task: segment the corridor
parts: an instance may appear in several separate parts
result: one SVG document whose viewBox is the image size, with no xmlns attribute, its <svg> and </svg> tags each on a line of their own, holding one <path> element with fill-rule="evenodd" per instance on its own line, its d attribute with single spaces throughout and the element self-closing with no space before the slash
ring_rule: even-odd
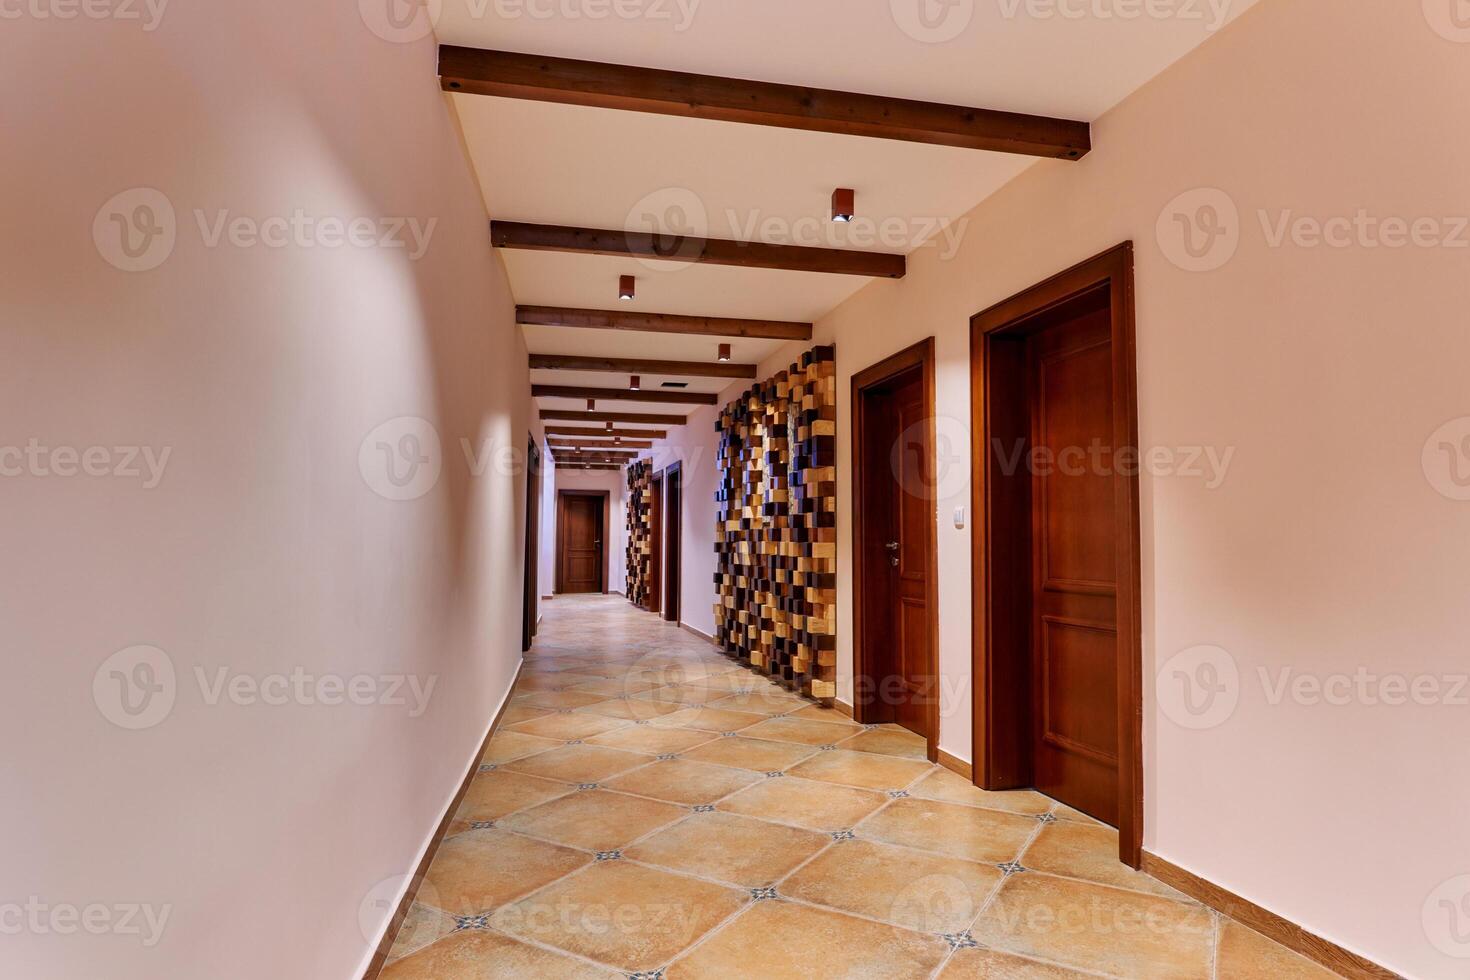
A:
<svg viewBox="0 0 1470 980">
<path fill-rule="evenodd" d="M 499 977 L 684 977 L 1207 978 L 1326 978 L 1330 973 L 1116 861 L 1116 832 L 1033 792 L 988 793 L 924 759 L 924 741 L 894 726 L 858 726 L 836 711 L 813 706 L 717 653 L 708 643 L 613 596 L 561 596 L 552 602 L 504 715 L 396 942 L 385 979 L 454 980 Z"/>
</svg>

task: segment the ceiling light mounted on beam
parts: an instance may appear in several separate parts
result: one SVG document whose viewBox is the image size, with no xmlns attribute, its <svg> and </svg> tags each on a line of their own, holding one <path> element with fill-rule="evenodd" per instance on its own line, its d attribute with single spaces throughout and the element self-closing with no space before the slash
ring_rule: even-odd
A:
<svg viewBox="0 0 1470 980">
<path fill-rule="evenodd" d="M 632 391 L 640 391 L 640 376 L 636 375 L 632 375 L 630 378 L 629 389 Z"/>
<path fill-rule="evenodd" d="M 847 188 L 838 188 L 833 191 L 831 202 L 831 221 L 841 223 L 847 223 L 852 221 L 855 215 L 855 193 L 853 189 Z"/>
<path fill-rule="evenodd" d="M 634 276 L 628 275 L 622 275 L 619 281 L 619 299 L 625 301 L 632 301 L 635 297 L 635 286 L 636 280 Z"/>
<path fill-rule="evenodd" d="M 595 399 L 589 398 L 587 401 L 586 410 L 590 412 L 595 411 Z"/>
<path fill-rule="evenodd" d="M 729 362 L 732 358 L 732 346 L 728 343 L 721 343 L 718 348 L 718 361 L 723 362 Z"/>
</svg>

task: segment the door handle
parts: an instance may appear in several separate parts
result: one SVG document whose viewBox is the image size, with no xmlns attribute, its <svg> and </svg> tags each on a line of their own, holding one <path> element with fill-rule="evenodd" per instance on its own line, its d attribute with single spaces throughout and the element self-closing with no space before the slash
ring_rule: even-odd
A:
<svg viewBox="0 0 1470 980">
<path fill-rule="evenodd" d="M 885 547 L 889 552 L 889 559 L 891 566 L 896 567 L 900 564 L 898 553 L 899 542 L 886 542 Z"/>
</svg>

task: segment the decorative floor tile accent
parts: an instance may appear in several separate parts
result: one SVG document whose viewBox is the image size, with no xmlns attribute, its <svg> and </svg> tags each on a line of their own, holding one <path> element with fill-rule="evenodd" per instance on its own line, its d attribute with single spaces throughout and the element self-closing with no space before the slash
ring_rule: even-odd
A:
<svg viewBox="0 0 1470 980">
<path fill-rule="evenodd" d="M 772 887 L 759 887 L 751 889 L 751 898 L 755 901 L 775 900 L 778 896 L 776 888 Z"/>
<path fill-rule="evenodd" d="M 967 931 L 958 933 L 949 933 L 943 934 L 942 938 L 950 945 L 952 949 L 973 948 L 977 948 L 979 944 L 969 932 Z"/>
</svg>

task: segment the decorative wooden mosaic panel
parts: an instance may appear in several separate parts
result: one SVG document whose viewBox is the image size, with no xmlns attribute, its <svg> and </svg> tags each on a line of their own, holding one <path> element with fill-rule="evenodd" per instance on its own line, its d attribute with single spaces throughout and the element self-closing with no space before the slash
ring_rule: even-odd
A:
<svg viewBox="0 0 1470 980">
<path fill-rule="evenodd" d="M 715 616 L 718 642 L 729 655 L 828 705 L 835 699 L 836 513 L 835 460 L 836 411 L 835 348 L 820 345 L 805 353 L 797 364 L 752 388 L 725 408 L 716 423 L 721 481 L 717 493 Z"/>
<path fill-rule="evenodd" d="M 630 464 L 627 468 L 627 509 L 626 596 L 634 605 L 646 605 L 649 595 L 651 572 L 651 532 L 650 519 L 653 489 L 652 484 L 652 463 L 646 460 Z"/>
</svg>

